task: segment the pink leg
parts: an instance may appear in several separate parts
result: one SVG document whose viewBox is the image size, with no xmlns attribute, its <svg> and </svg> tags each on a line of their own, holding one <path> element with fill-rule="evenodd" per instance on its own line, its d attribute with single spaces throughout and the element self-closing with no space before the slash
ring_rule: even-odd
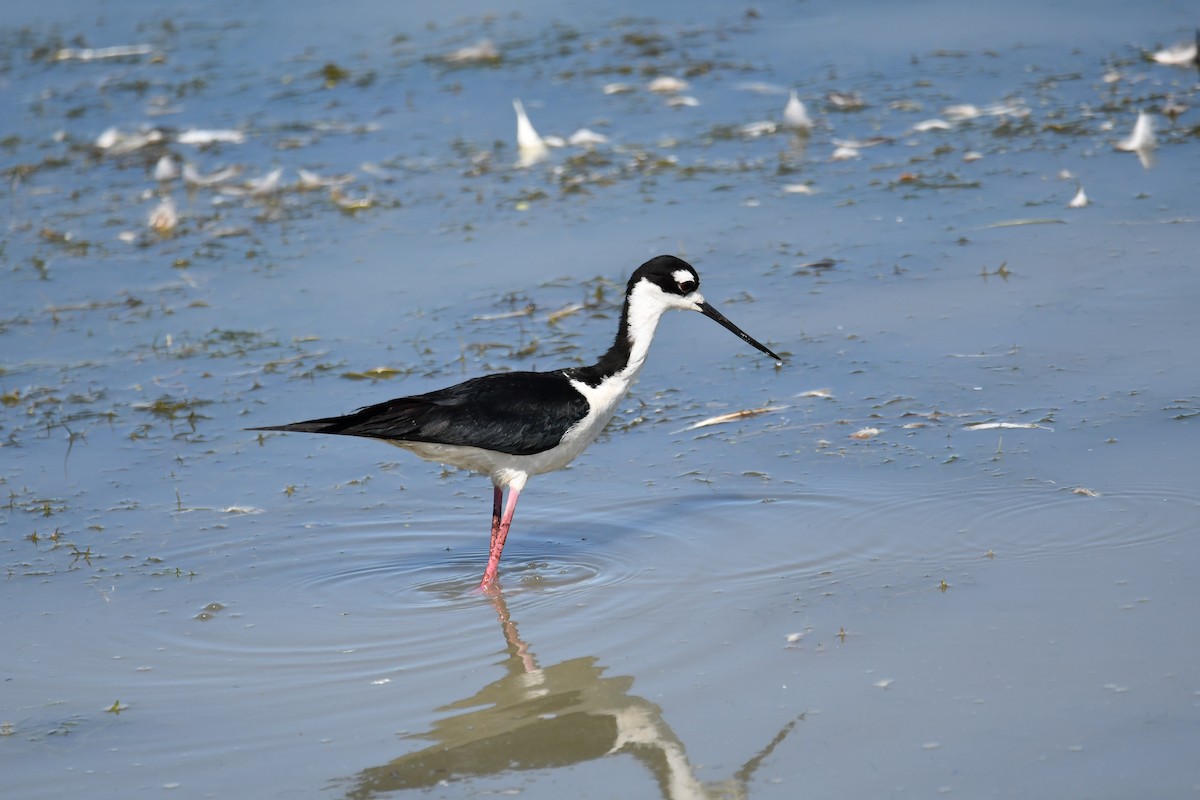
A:
<svg viewBox="0 0 1200 800">
<path fill-rule="evenodd" d="M 498 588 L 497 583 L 497 575 L 499 564 L 507 535 L 509 531 L 521 489 L 510 486 L 506 505 L 498 526 L 493 528 L 488 566 L 478 587 L 478 591 L 493 591 Z M 498 509 L 498 498 L 501 490 L 497 488 L 496 493 L 497 503 L 495 507 Z M 496 520 L 496 513 L 492 519 Z"/>
</svg>

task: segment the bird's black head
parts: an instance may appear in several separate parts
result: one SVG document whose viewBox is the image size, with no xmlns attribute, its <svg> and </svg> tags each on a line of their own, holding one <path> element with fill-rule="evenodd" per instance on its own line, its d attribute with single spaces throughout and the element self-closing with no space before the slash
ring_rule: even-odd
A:
<svg viewBox="0 0 1200 800">
<path fill-rule="evenodd" d="M 685 296 L 697 290 L 699 286 L 699 277 L 696 271 L 691 265 L 675 256 L 661 255 L 647 261 L 634 272 L 627 286 L 627 295 L 643 279 L 649 280 L 667 294 Z"/>
<path fill-rule="evenodd" d="M 646 262 L 634 272 L 628 284 L 619 337 L 626 336 L 631 345 L 644 338 L 647 346 L 661 315 L 668 309 L 697 311 L 714 320 L 756 348 L 779 361 L 779 356 L 751 337 L 718 312 L 699 292 L 699 275 L 690 264 L 674 256 L 660 255 Z"/>
</svg>

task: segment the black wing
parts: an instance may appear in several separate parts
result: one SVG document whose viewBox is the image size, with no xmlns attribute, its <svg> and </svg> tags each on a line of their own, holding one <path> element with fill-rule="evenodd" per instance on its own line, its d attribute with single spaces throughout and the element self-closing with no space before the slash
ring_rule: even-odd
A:
<svg viewBox="0 0 1200 800">
<path fill-rule="evenodd" d="M 588 413 L 587 400 L 572 387 L 562 373 L 510 372 L 478 377 L 450 387 L 421 395 L 399 398 L 363 408 L 349 415 L 250 429 L 349 435 L 397 441 L 425 442 L 478 447 L 514 455 L 531 455 L 557 446 L 565 432 Z"/>
</svg>

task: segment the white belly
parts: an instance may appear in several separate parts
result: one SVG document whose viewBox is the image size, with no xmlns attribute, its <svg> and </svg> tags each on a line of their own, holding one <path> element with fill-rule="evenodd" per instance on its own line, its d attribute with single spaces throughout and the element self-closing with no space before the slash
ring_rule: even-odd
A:
<svg viewBox="0 0 1200 800">
<path fill-rule="evenodd" d="M 568 465 L 596 439 L 614 415 L 621 400 L 636 377 L 636 370 L 628 370 L 630 374 L 620 373 L 610 377 L 595 388 L 573 380 L 572 385 L 589 401 L 590 412 L 567 431 L 557 445 L 545 451 L 530 455 L 512 455 L 469 446 L 419 442 L 392 441 L 391 443 L 427 460 L 446 464 L 488 475 L 496 486 L 506 487 L 511 484 L 521 489 L 529 476 L 547 473 L 561 469 Z"/>
</svg>

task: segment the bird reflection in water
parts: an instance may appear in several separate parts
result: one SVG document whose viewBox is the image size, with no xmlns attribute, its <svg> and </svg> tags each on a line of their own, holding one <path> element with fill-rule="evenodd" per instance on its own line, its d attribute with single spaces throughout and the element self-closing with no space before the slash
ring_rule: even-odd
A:
<svg viewBox="0 0 1200 800">
<path fill-rule="evenodd" d="M 432 741 L 431 745 L 343 780 L 351 785 L 345 797 L 358 800 L 409 789 L 422 789 L 511 772 L 567 767 L 618 753 L 630 754 L 648 768 L 666 800 L 696 800 L 712 798 L 744 798 L 756 770 L 805 715 L 792 719 L 728 780 L 707 783 L 698 779 L 682 743 L 664 719 L 660 707 L 629 692 L 635 679 L 627 676 L 604 677 L 595 657 L 582 657 L 541 668 L 525 642 L 521 639 L 501 592 L 491 597 L 507 643 L 506 674 L 470 697 L 437 709 L 451 714 L 437 721 L 429 732 L 410 737 Z"/>
</svg>

